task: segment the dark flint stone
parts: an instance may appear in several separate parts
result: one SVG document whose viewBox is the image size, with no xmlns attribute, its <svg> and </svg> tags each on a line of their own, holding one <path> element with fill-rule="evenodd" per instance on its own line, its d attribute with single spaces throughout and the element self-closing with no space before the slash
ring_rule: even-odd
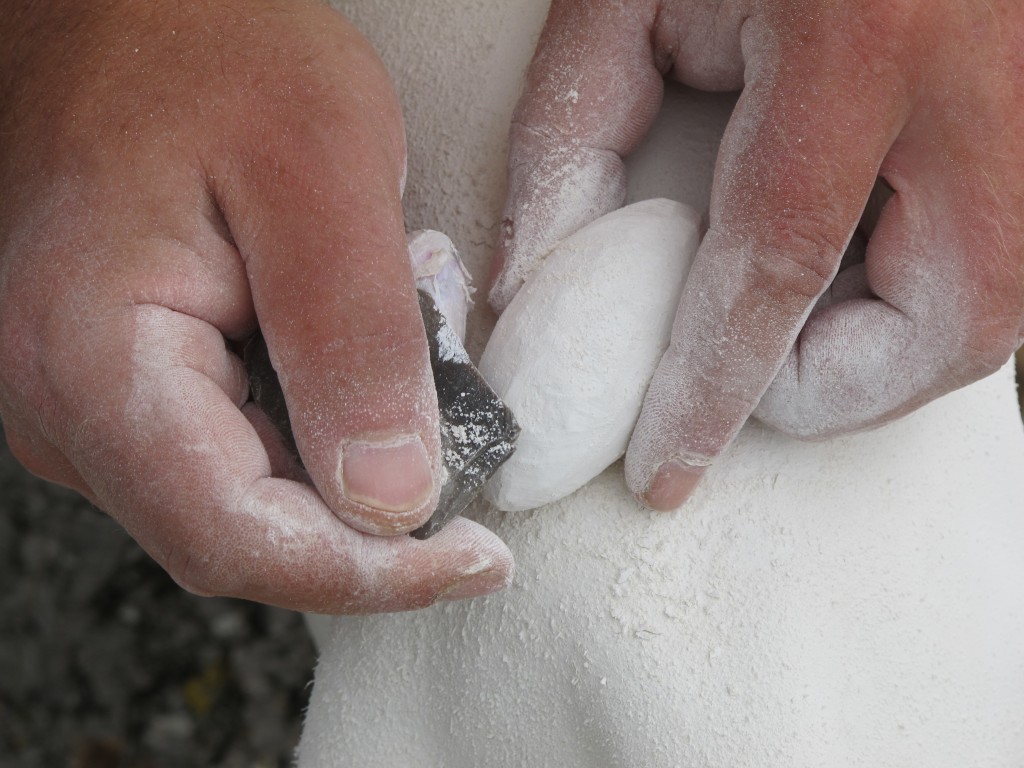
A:
<svg viewBox="0 0 1024 768">
<path fill-rule="evenodd" d="M 520 430 L 510 410 L 482 378 L 431 296 L 423 291 L 418 291 L 439 407 L 442 457 L 445 478 L 436 510 L 425 524 L 410 535 L 424 540 L 441 530 L 447 522 L 460 513 L 476 498 L 489 478 L 512 454 Z M 244 348 L 244 360 L 253 399 L 281 433 L 294 456 L 301 462 L 294 439 L 282 390 L 261 332 L 257 332 Z"/>
</svg>

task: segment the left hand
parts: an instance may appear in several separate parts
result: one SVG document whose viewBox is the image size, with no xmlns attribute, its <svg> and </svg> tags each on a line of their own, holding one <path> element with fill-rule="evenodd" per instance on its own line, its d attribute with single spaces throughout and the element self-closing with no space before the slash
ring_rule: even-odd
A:
<svg viewBox="0 0 1024 768">
<path fill-rule="evenodd" d="M 669 348 L 657 369 L 626 457 L 626 481 L 643 502 L 669 510 L 681 504 L 752 413 L 788 433 L 813 439 L 878 426 L 999 368 L 1022 341 L 1024 306 L 1024 4 L 1010 0 L 862 0 L 844 3 L 809 0 L 554 0 L 514 119 L 504 237 L 496 264 L 490 301 L 502 310 L 551 245 L 622 203 L 625 185 L 622 159 L 642 138 L 658 111 L 665 75 L 699 89 L 743 91 L 721 144 L 712 193 L 710 226 L 685 286 Z M 894 189 L 868 245 L 865 264 L 842 273 L 828 305 L 810 314 L 831 282 L 878 175 Z"/>
</svg>

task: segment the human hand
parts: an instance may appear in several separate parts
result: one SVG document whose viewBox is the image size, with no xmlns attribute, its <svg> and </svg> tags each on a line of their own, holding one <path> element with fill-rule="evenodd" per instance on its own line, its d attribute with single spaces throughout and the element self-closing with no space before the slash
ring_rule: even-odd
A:
<svg viewBox="0 0 1024 768">
<path fill-rule="evenodd" d="M 179 583 L 194 592 L 242 597 L 298 609 L 335 613 L 398 610 L 496 590 L 510 577 L 511 557 L 502 543 L 485 529 L 461 518 L 426 542 L 399 535 L 420 526 L 434 509 L 440 488 L 437 402 L 406 244 L 400 198 L 406 157 L 400 110 L 382 65 L 365 40 L 339 16 L 314 1 L 271 4 L 249 0 L 185 3 L 133 0 L 93 4 L 70 1 L 6 5 L 0 68 L 0 179 L 0 411 L 11 450 L 32 472 L 76 489 L 114 516 Z M 259 322 L 283 384 L 299 451 L 314 486 L 295 481 L 301 472 L 266 417 L 247 401 L 247 381 L 237 351 Z"/>
<path fill-rule="evenodd" d="M 961 0 L 831 3 L 809 0 L 680 0 L 676 2 L 555 0 L 539 43 L 511 133 L 509 195 L 490 299 L 501 311 L 552 244 L 622 203 L 625 185 L 622 158 L 640 141 L 658 111 L 665 75 L 702 90 L 744 89 L 721 144 L 712 193 L 709 228 L 687 280 L 668 349 L 655 374 L 626 456 L 626 482 L 644 503 L 659 510 L 681 505 L 751 414 L 796 437 L 817 438 L 878 426 L 999 368 L 1021 343 L 1024 325 L 1024 6 L 1004 0 L 981 3 Z M 864 263 L 843 270 L 829 288 L 878 175 L 893 188 L 868 244 Z"/>
</svg>

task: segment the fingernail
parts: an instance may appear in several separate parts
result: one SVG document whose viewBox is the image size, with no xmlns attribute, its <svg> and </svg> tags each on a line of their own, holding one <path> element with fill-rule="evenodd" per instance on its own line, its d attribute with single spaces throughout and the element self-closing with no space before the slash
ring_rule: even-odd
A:
<svg viewBox="0 0 1024 768">
<path fill-rule="evenodd" d="M 433 477 L 428 456 L 424 445 L 417 435 L 404 435 L 393 439 L 381 441 L 352 441 L 343 446 L 340 475 L 344 494 L 349 500 L 377 509 L 390 512 L 409 512 L 427 500 L 433 489 Z"/>
<path fill-rule="evenodd" d="M 464 574 L 441 591 L 438 596 L 438 600 L 452 601 L 484 596 L 500 590 L 508 586 L 510 579 L 510 574 L 507 570 L 499 568 L 490 568 L 479 572 Z"/>
<path fill-rule="evenodd" d="M 640 501 L 652 509 L 659 511 L 671 511 L 682 505 L 690 496 L 698 484 L 706 468 L 684 464 L 680 460 L 672 459 L 664 463 L 659 467 L 647 489 L 640 497 Z"/>
</svg>

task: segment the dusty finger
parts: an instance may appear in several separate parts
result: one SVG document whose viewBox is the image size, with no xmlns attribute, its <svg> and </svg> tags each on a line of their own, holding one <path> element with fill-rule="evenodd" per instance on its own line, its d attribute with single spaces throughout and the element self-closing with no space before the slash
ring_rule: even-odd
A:
<svg viewBox="0 0 1024 768">
<path fill-rule="evenodd" d="M 508 191 L 501 238 L 492 275 L 491 304 L 501 311 L 551 247 L 592 220 L 620 206 L 626 190 L 622 157 L 632 149 L 651 125 L 661 101 L 663 82 L 652 51 L 650 29 L 654 19 L 654 4 L 599 2 L 554 2 L 529 71 L 523 96 L 517 106 L 510 135 Z"/>
<path fill-rule="evenodd" d="M 1007 198 L 991 198 L 988 184 L 975 184 L 987 176 L 979 166 L 954 180 L 941 168 L 935 176 L 925 164 L 907 172 L 897 170 L 904 161 L 899 159 L 889 164 L 898 191 L 885 207 L 868 247 L 864 280 L 871 294 L 834 302 L 811 315 L 773 384 L 768 388 L 755 413 L 760 419 L 794 436 L 816 439 L 877 426 L 905 414 L 939 396 L 981 378 L 999 368 L 1020 344 L 1024 301 L 1024 266 L 1007 245 L 1024 241 L 1024 235 L 1012 215 L 994 227 L 993 211 L 1006 210 Z"/>
<path fill-rule="evenodd" d="M 886 79 L 850 79 L 860 54 L 828 39 L 796 40 L 779 50 L 757 36 L 769 33 L 752 22 L 743 29 L 747 55 L 747 84 L 723 140 L 713 189 L 710 229 L 699 250 L 682 296 L 670 345 L 655 374 L 626 457 L 627 482 L 644 502 L 657 509 L 671 509 L 681 504 L 745 422 L 784 361 L 812 307 L 833 278 L 869 194 L 882 161 L 903 123 L 902 96 Z M 841 91 L 852 95 L 840 103 L 832 95 Z"/>
</svg>

